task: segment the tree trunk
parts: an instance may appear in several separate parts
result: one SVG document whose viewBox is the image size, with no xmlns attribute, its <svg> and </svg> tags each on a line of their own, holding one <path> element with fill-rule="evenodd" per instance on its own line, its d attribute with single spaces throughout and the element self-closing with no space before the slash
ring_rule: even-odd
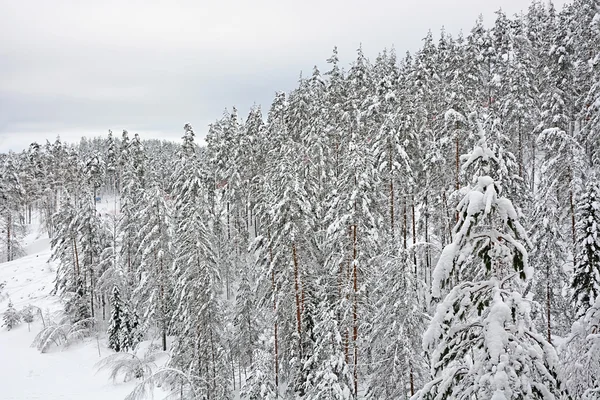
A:
<svg viewBox="0 0 600 400">
<path fill-rule="evenodd" d="M 297 257 L 297 252 L 295 242 L 292 245 L 292 253 L 294 268 L 294 283 L 295 289 L 296 311 L 296 318 L 298 338 L 298 344 L 299 348 L 300 358 L 302 357 L 302 344 L 301 311 L 300 286 L 299 279 L 299 269 Z"/>
<path fill-rule="evenodd" d="M 415 278 L 417 275 L 417 268 L 416 247 L 416 227 L 415 210 L 415 206 L 414 195 L 411 196 L 412 204 L 411 203 L 412 211 L 412 232 L 413 252 L 413 256 L 414 268 Z"/>
<path fill-rule="evenodd" d="M 356 396 L 358 392 L 358 342 L 357 344 L 358 336 L 358 289 L 357 266 L 358 263 L 357 258 L 357 226 L 358 225 L 354 224 L 353 235 L 353 288 L 354 292 L 353 311 L 353 331 L 354 367 L 353 371 L 354 385 L 354 390 Z"/>
<path fill-rule="evenodd" d="M 278 352 L 278 333 L 277 310 L 277 291 L 275 279 L 275 273 L 273 263 L 273 255 L 271 243 L 270 244 L 271 239 L 270 230 L 268 230 L 269 251 L 271 268 L 271 274 L 273 297 L 273 307 L 275 319 L 274 326 L 274 360 L 275 380 L 276 398 L 279 398 L 279 375 Z"/>
<path fill-rule="evenodd" d="M 92 245 L 93 240 L 91 226 L 88 235 L 90 250 L 89 270 L 90 280 L 90 301 L 91 313 L 91 317 L 95 317 L 94 302 L 94 289 L 95 281 L 94 283 L 93 254 L 93 249 Z"/>
<path fill-rule="evenodd" d="M 77 278 L 77 280 L 79 280 L 80 272 L 78 256 L 77 244 L 75 236 L 73 239 L 74 256 L 75 260 L 75 274 Z"/>
<path fill-rule="evenodd" d="M 10 211 L 8 211 L 7 216 L 7 262 L 13 261 L 12 260 L 12 255 L 11 236 L 11 231 L 12 219 Z"/>
<path fill-rule="evenodd" d="M 395 228 L 394 219 L 394 196 L 393 173 L 393 164 L 392 149 L 392 145 L 390 141 L 389 150 L 389 158 L 390 172 L 389 170 L 390 175 L 389 179 L 390 199 L 390 228 L 392 243 L 394 243 L 394 232 Z"/>
<path fill-rule="evenodd" d="M 411 364 L 410 369 L 410 389 L 411 397 L 415 394 L 414 385 L 414 377 L 413 368 Z"/>
<path fill-rule="evenodd" d="M 455 171 L 456 177 L 455 188 L 458 192 L 460 186 L 459 185 L 460 160 L 459 147 L 458 125 L 458 121 L 457 123 L 456 130 L 455 155 Z"/>
<path fill-rule="evenodd" d="M 407 248 L 407 229 L 408 231 L 407 224 L 407 205 L 406 196 L 404 196 L 403 201 L 403 248 L 406 252 Z"/>
<path fill-rule="evenodd" d="M 429 239 L 429 232 L 428 228 L 429 218 L 428 199 L 428 195 L 426 193 L 425 198 L 425 233 L 424 231 L 425 237 L 425 253 L 426 269 L 424 275 L 428 275 L 426 274 L 429 273 L 429 278 L 430 292 L 431 290 L 432 272 L 430 266 L 430 262 Z M 425 282 L 428 278 L 425 276 Z"/>
<path fill-rule="evenodd" d="M 531 185 L 531 189 L 532 193 L 535 193 L 535 185 L 536 165 L 536 142 L 534 139 L 532 142 L 532 170 Z"/>
<path fill-rule="evenodd" d="M 547 315 L 547 338 L 549 343 L 552 343 L 551 326 L 551 297 L 552 291 L 551 293 L 550 276 L 550 265 L 551 264 L 547 263 L 546 270 L 546 305 L 547 311 L 546 309 Z"/>
<path fill-rule="evenodd" d="M 519 164 L 519 175 L 522 179 L 523 177 L 523 156 L 522 135 L 522 121 L 520 117 L 518 124 L 518 150 L 519 156 L 518 154 L 519 160 L 518 159 Z"/>
</svg>

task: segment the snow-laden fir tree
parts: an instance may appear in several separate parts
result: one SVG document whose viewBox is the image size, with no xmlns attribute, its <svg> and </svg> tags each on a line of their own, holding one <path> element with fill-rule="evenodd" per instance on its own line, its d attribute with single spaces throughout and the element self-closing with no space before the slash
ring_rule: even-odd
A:
<svg viewBox="0 0 600 400">
<path fill-rule="evenodd" d="M 125 327 L 125 319 L 126 317 L 123 303 L 120 296 L 120 291 L 116 285 L 113 289 L 112 295 L 110 299 L 110 304 L 112 308 L 110 323 L 107 333 L 108 337 L 108 346 L 117 352 L 123 350 L 127 350 L 124 345 L 124 339 L 127 334 Z"/>
<path fill-rule="evenodd" d="M 173 311 L 173 278 L 172 274 L 173 254 L 173 234 L 171 226 L 171 207 L 165 199 L 165 192 L 155 183 L 151 188 L 145 191 L 143 197 L 139 203 L 140 210 L 136 218 L 139 229 L 137 236 L 138 248 L 135 255 L 140 261 L 140 265 L 136 272 L 138 283 L 133 292 L 132 296 L 135 307 L 134 311 L 142 316 L 144 328 L 156 326 L 160 333 L 163 351 L 167 350 L 167 336 L 169 332 L 169 324 Z"/>
<path fill-rule="evenodd" d="M 24 235 L 24 218 L 20 206 L 25 193 L 20 181 L 18 160 L 16 156 L 11 152 L 0 166 L 0 176 L 2 176 L 2 184 L 0 184 L 0 230 L 1 234 L 0 239 L 0 260 L 5 261 L 11 261 L 23 255 L 23 252 L 21 240 Z"/>
<path fill-rule="evenodd" d="M 10 330 L 18 325 L 21 321 L 21 317 L 17 310 L 14 307 L 12 301 L 9 301 L 8 307 L 4 313 L 3 318 L 3 326 L 6 326 L 7 330 Z"/>
<path fill-rule="evenodd" d="M 569 394 L 575 399 L 590 400 L 595 400 L 600 398 L 600 298 L 597 298 L 595 303 L 590 307 L 582 317 L 573 324 L 571 332 L 561 349 L 561 359 L 563 360 L 566 384 L 569 390 Z"/>
<path fill-rule="evenodd" d="M 525 245 L 528 241 L 512 202 L 502 195 L 502 181 L 495 180 L 500 160 L 487 144 L 486 133 L 480 129 L 480 140 L 470 154 L 464 158 L 463 168 L 475 172 L 470 190 L 458 205 L 459 220 L 454 229 L 453 242 L 445 247 L 434 272 L 432 294 L 436 298 L 440 298 L 452 275 L 460 271 L 463 280 L 453 287 L 438 306 L 423 339 L 423 347 L 431 356 L 431 378 L 412 399 L 459 399 L 488 398 L 496 400 L 508 400 L 521 398 L 550 400 L 562 396 L 562 390 L 558 375 L 558 357 L 554 348 L 535 329 L 530 317 L 531 301 L 521 295 L 524 282 L 532 277 L 533 271 L 529 265 Z"/>
<path fill-rule="evenodd" d="M 242 398 L 250 400 L 271 400 L 280 399 L 281 397 L 278 393 L 272 374 L 273 367 L 272 350 L 273 345 L 269 339 L 271 335 L 270 329 L 260 334 L 253 356 L 253 363 L 240 392 Z"/>
<path fill-rule="evenodd" d="M 308 372 L 303 390 L 305 394 L 304 399 L 309 400 L 349 400 L 355 398 L 352 372 L 346 360 L 343 340 L 335 310 L 331 305 L 328 294 L 332 292 L 331 287 L 327 285 L 325 279 L 320 279 L 317 283 L 318 290 L 317 297 L 316 324 L 314 328 L 315 344 L 312 353 L 303 366 Z"/>
<path fill-rule="evenodd" d="M 173 234 L 173 244 L 175 257 L 173 262 L 174 268 L 175 293 L 172 329 L 176 337 L 173 347 L 170 367 L 190 372 L 193 376 L 193 383 L 197 393 L 212 399 L 230 397 L 230 371 L 227 362 L 223 338 L 225 322 L 222 294 L 223 284 L 219 267 L 225 256 L 221 250 L 225 235 L 221 218 L 222 207 L 218 204 L 213 207 L 209 204 L 206 181 L 203 168 L 199 163 L 199 149 L 194 140 L 195 135 L 189 123 L 185 128 L 184 142 L 173 178 L 173 196 L 176 200 L 174 213 L 176 225 Z"/>
<path fill-rule="evenodd" d="M 139 324 L 139 318 L 135 312 L 131 312 L 127 302 L 122 299 L 118 286 L 114 286 L 110 300 L 110 304 L 112 309 L 109 327 L 107 332 L 108 340 L 108 346 L 117 352 L 124 351 L 133 350 L 142 339 L 142 335 Z"/>
<path fill-rule="evenodd" d="M 572 302 L 578 318 L 584 316 L 588 309 L 593 306 L 600 297 L 600 188 L 595 178 L 591 178 L 577 206 L 577 244 L 576 259 L 571 283 L 572 293 Z"/>
<path fill-rule="evenodd" d="M 29 305 L 22 310 L 21 309 L 20 315 L 23 321 L 24 322 L 28 324 L 28 329 L 30 332 L 30 325 L 34 320 L 34 307 L 30 305 Z"/>
</svg>

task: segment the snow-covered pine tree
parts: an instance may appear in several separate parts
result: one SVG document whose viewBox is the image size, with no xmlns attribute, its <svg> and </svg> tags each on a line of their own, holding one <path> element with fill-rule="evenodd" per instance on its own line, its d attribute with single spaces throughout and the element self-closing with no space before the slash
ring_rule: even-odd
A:
<svg viewBox="0 0 600 400">
<path fill-rule="evenodd" d="M 537 332 L 530 318 L 531 301 L 522 295 L 523 282 L 533 277 L 524 244 L 528 240 L 511 201 L 502 195 L 503 181 L 494 180 L 500 159 L 487 144 L 486 132 L 480 130 L 480 140 L 471 153 L 464 157 L 463 169 L 474 169 L 473 185 L 458 206 L 459 220 L 454 230 L 453 242 L 445 247 L 434 272 L 432 293 L 435 298 L 440 298 L 452 275 L 460 270 L 462 281 L 451 289 L 437 309 L 423 339 L 424 349 L 430 354 L 432 378 L 412 399 L 470 399 L 476 397 L 499 399 L 527 398 L 532 399 L 553 399 L 563 394 L 558 375 L 558 359 L 555 349 Z"/>
</svg>

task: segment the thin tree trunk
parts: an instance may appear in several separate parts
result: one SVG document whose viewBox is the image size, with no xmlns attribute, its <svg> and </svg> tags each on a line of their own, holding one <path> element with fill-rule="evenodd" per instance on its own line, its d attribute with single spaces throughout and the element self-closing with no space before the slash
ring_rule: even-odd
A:
<svg viewBox="0 0 600 400">
<path fill-rule="evenodd" d="M 75 271 L 77 279 L 78 280 L 79 280 L 80 272 L 78 256 L 77 244 L 75 236 L 73 239 L 74 252 L 75 260 Z"/>
<path fill-rule="evenodd" d="M 569 192 L 570 210 L 571 215 L 572 233 L 572 239 L 573 245 L 575 248 L 576 238 L 576 229 L 574 204 L 573 195 L 573 191 L 571 188 Z"/>
<path fill-rule="evenodd" d="M 8 262 L 12 261 L 12 255 L 11 236 L 11 231 L 12 219 L 10 211 L 8 211 L 7 216 L 7 260 Z"/>
<path fill-rule="evenodd" d="M 296 311 L 296 318 L 298 338 L 298 346 L 300 355 L 302 358 L 302 345 L 301 312 L 300 285 L 299 280 L 299 269 L 297 257 L 297 252 L 295 242 L 292 245 L 292 253 L 294 268 L 294 283 L 295 289 Z"/>
<path fill-rule="evenodd" d="M 411 397 L 415 394 L 414 385 L 414 377 L 413 368 L 411 364 L 410 369 L 410 389 Z"/>
<path fill-rule="evenodd" d="M 91 226 L 88 235 L 90 250 L 89 270 L 90 278 L 90 301 L 91 313 L 91 317 L 95 317 L 94 302 L 94 287 L 95 283 L 93 273 L 94 275 L 93 262 L 93 249 L 92 245 L 93 240 Z"/>
<path fill-rule="evenodd" d="M 213 374 L 212 379 L 212 390 L 215 391 L 216 389 L 216 370 L 215 353 L 214 346 L 213 333 L 211 328 L 210 330 L 210 341 L 211 349 L 212 369 Z M 209 399 L 210 397 L 210 391 L 209 394 Z"/>
<path fill-rule="evenodd" d="M 407 227 L 407 205 L 406 196 L 404 196 L 403 201 L 403 248 L 406 252 L 407 248 L 407 232 L 408 228 Z"/>
<path fill-rule="evenodd" d="M 429 239 L 429 231 L 428 226 L 429 220 L 428 197 L 427 193 L 425 196 L 425 250 L 426 266 L 426 270 L 423 275 L 429 274 L 429 279 L 430 291 L 431 289 L 431 276 L 432 272 L 430 266 L 430 262 Z M 427 280 L 427 277 L 425 275 L 425 280 Z"/>
<path fill-rule="evenodd" d="M 520 117 L 518 124 L 518 143 L 519 163 L 519 175 L 522 179 L 523 177 L 523 156 L 522 135 L 522 121 Z"/>
<path fill-rule="evenodd" d="M 411 202 L 412 212 L 412 232 L 413 252 L 413 256 L 414 268 L 415 278 L 417 275 L 417 268 L 416 247 L 416 227 L 415 210 L 415 206 L 414 195 L 411 196 L 412 204 Z"/>
<path fill-rule="evenodd" d="M 458 126 L 456 128 L 457 129 L 455 143 L 455 176 L 456 174 L 455 188 L 458 192 L 460 186 L 459 185 L 460 160 L 459 147 L 459 146 Z"/>
<path fill-rule="evenodd" d="M 546 270 L 546 305 L 547 311 L 546 309 L 547 315 L 547 338 L 549 343 L 552 343 L 551 324 L 551 297 L 550 272 L 550 265 L 551 264 L 547 263 Z"/>
<path fill-rule="evenodd" d="M 268 230 L 269 252 L 270 257 L 272 285 L 273 297 L 273 308 L 275 317 L 274 328 L 274 360 L 275 380 L 276 398 L 279 398 L 279 375 L 278 352 L 278 333 L 277 310 L 277 290 L 275 280 L 275 273 L 273 265 L 273 255 L 271 243 L 270 244 L 271 239 L 270 230 Z"/>
<path fill-rule="evenodd" d="M 354 390 L 356 396 L 358 392 L 358 346 L 357 342 L 358 338 L 358 289 L 357 264 L 358 264 L 357 257 L 357 226 L 358 225 L 354 224 L 353 237 L 353 287 L 354 291 L 353 312 L 353 333 L 354 355 L 354 368 L 353 372 L 354 384 Z"/>
<path fill-rule="evenodd" d="M 532 142 L 532 169 L 531 186 L 531 190 L 535 195 L 535 185 L 536 165 L 536 142 L 534 139 Z"/>
<path fill-rule="evenodd" d="M 393 167 L 392 146 L 391 141 L 389 147 L 389 151 L 390 179 L 389 183 L 390 193 L 390 228 L 392 243 L 394 243 L 394 232 L 395 228 L 394 219 L 394 196 L 393 173 Z"/>
</svg>

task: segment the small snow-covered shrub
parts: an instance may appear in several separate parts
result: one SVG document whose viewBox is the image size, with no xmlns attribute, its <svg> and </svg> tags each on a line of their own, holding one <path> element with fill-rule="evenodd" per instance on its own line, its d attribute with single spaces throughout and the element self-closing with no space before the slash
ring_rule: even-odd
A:
<svg viewBox="0 0 600 400">
<path fill-rule="evenodd" d="M 133 379 L 139 379 L 147 377 L 152 374 L 152 370 L 157 368 L 156 361 L 157 355 L 164 352 L 155 353 L 146 352 L 143 357 L 139 357 L 135 354 L 131 353 L 119 352 L 108 356 L 104 358 L 96 364 L 97 371 L 106 370 L 110 370 L 110 377 L 114 382 L 120 374 L 123 374 L 125 383 L 126 382 Z"/>
<path fill-rule="evenodd" d="M 75 323 L 71 323 L 69 317 L 67 316 L 57 323 L 53 321 L 49 321 L 46 327 L 39 332 L 33 342 L 31 347 L 36 347 L 40 352 L 44 353 L 54 344 L 58 346 L 67 346 L 70 344 L 92 335 L 96 322 L 94 318 L 89 318 L 83 319 Z"/>
</svg>

